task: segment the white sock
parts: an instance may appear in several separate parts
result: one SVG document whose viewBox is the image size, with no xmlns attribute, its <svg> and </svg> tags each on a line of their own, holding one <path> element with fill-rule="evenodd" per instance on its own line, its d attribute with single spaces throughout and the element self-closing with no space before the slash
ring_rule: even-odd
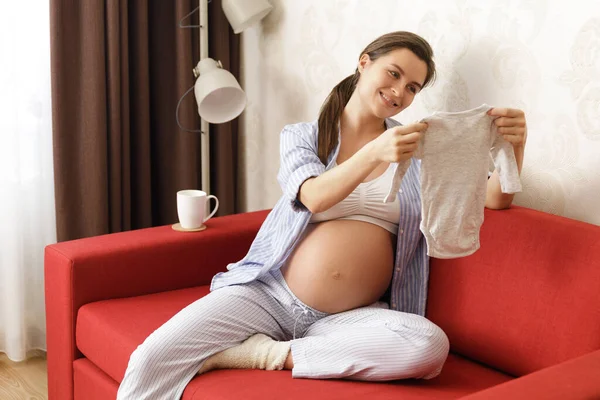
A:
<svg viewBox="0 0 600 400">
<path fill-rule="evenodd" d="M 251 369 L 282 370 L 290 350 L 290 342 L 282 342 L 276 341 L 265 335 L 260 333 L 252 336 L 239 345 L 230 348 L 215 354 L 207 359 L 198 372 L 200 374 L 215 369 Z"/>
</svg>

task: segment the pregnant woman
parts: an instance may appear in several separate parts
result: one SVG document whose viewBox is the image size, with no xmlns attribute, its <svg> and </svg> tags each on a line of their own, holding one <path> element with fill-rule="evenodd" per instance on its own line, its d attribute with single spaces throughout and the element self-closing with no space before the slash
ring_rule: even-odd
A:
<svg viewBox="0 0 600 400">
<path fill-rule="evenodd" d="M 449 350 L 448 339 L 441 329 L 425 318 L 428 258 L 425 240 L 420 231 L 421 205 L 418 159 L 413 160 L 397 193 L 390 193 L 391 182 L 399 162 L 411 159 L 428 125 L 420 123 L 403 126 L 390 118 L 408 107 L 423 88 L 431 82 L 435 74 L 432 49 L 423 38 L 408 32 L 393 32 L 380 37 L 367 46 L 360 55 L 355 73 L 336 85 L 326 100 L 316 121 L 285 126 L 281 135 L 281 158 L 278 179 L 284 193 L 261 227 L 247 255 L 213 278 L 210 293 L 186 307 L 148 337 L 132 354 L 117 399 L 178 399 L 193 376 L 218 368 L 291 369 L 293 378 L 341 378 L 371 381 L 436 377 L 441 371 Z M 527 131 L 522 110 L 492 109 L 498 129 L 513 145 L 520 170 Z M 498 176 L 495 171 L 488 182 L 486 207 L 508 208 L 513 196 L 501 194 Z"/>
</svg>

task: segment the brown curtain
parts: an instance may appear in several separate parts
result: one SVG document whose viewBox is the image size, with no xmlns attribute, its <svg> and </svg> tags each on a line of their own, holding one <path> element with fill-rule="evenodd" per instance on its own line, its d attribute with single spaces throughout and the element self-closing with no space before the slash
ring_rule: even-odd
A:
<svg viewBox="0 0 600 400">
<path fill-rule="evenodd" d="M 197 0 L 164 1 L 160 0 L 51 0 L 51 50 L 55 189 L 58 241 L 177 222 L 176 191 L 201 187 L 200 135 L 179 130 L 175 118 L 176 102 L 194 82 L 192 70 L 199 58 L 199 30 L 178 28 L 179 20 L 199 5 Z M 220 198 L 219 216 L 237 212 L 237 122 L 211 126 L 211 193 Z M 239 79 L 239 37 L 234 35 L 222 12 L 220 0 L 212 0 L 209 4 L 209 56 L 219 60 Z M 179 114 L 182 125 L 190 129 L 200 129 L 194 97 L 191 93 L 184 99 Z M 196 12 L 185 24 L 199 24 Z"/>
</svg>

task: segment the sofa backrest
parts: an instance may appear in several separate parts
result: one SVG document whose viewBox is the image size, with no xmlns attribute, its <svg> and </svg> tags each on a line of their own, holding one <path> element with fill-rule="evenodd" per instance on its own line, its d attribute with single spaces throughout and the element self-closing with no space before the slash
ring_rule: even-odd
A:
<svg viewBox="0 0 600 400">
<path fill-rule="evenodd" d="M 516 376 L 520 376 L 600 348 L 600 227 L 590 224 L 521 207 L 514 206 L 507 210 L 485 210 L 485 220 L 480 233 L 481 248 L 471 256 L 449 260 L 431 259 L 427 316 L 444 330 L 449 338 L 452 351 Z"/>
</svg>

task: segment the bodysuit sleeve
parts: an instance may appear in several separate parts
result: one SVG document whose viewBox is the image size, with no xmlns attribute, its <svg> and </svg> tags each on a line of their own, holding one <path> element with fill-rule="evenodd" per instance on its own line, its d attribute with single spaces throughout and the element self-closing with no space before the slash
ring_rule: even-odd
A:
<svg viewBox="0 0 600 400">
<path fill-rule="evenodd" d="M 416 162 L 412 159 L 408 159 L 399 163 L 394 174 L 390 188 L 386 196 L 383 201 L 386 202 L 393 202 L 401 186 L 402 179 L 408 170 L 412 162 Z M 422 149 L 424 136 L 422 135 L 420 140 L 418 149 L 413 154 L 413 158 L 422 159 L 423 157 Z"/>
<path fill-rule="evenodd" d="M 515 156 L 512 144 L 504 139 L 502 135 L 498 133 L 495 124 L 491 125 L 490 133 L 492 137 L 492 144 L 490 150 L 490 154 L 492 158 L 495 168 L 498 172 L 502 192 L 509 194 L 521 192 L 522 188 Z"/>
<path fill-rule="evenodd" d="M 303 182 L 309 178 L 321 175 L 325 171 L 325 167 L 318 157 L 315 146 L 311 142 L 309 137 L 296 129 L 288 126 L 283 129 L 280 138 L 280 168 L 277 177 L 277 179 L 282 189 L 284 196 L 288 198 L 294 211 L 305 211 L 308 209 L 298 200 L 298 195 L 299 189 Z"/>
<path fill-rule="evenodd" d="M 392 202 L 394 201 L 401 186 L 402 180 L 407 171 L 411 164 L 411 159 L 405 161 L 398 163 L 398 164 L 393 177 L 387 194 L 383 200 L 384 203 Z"/>
</svg>

